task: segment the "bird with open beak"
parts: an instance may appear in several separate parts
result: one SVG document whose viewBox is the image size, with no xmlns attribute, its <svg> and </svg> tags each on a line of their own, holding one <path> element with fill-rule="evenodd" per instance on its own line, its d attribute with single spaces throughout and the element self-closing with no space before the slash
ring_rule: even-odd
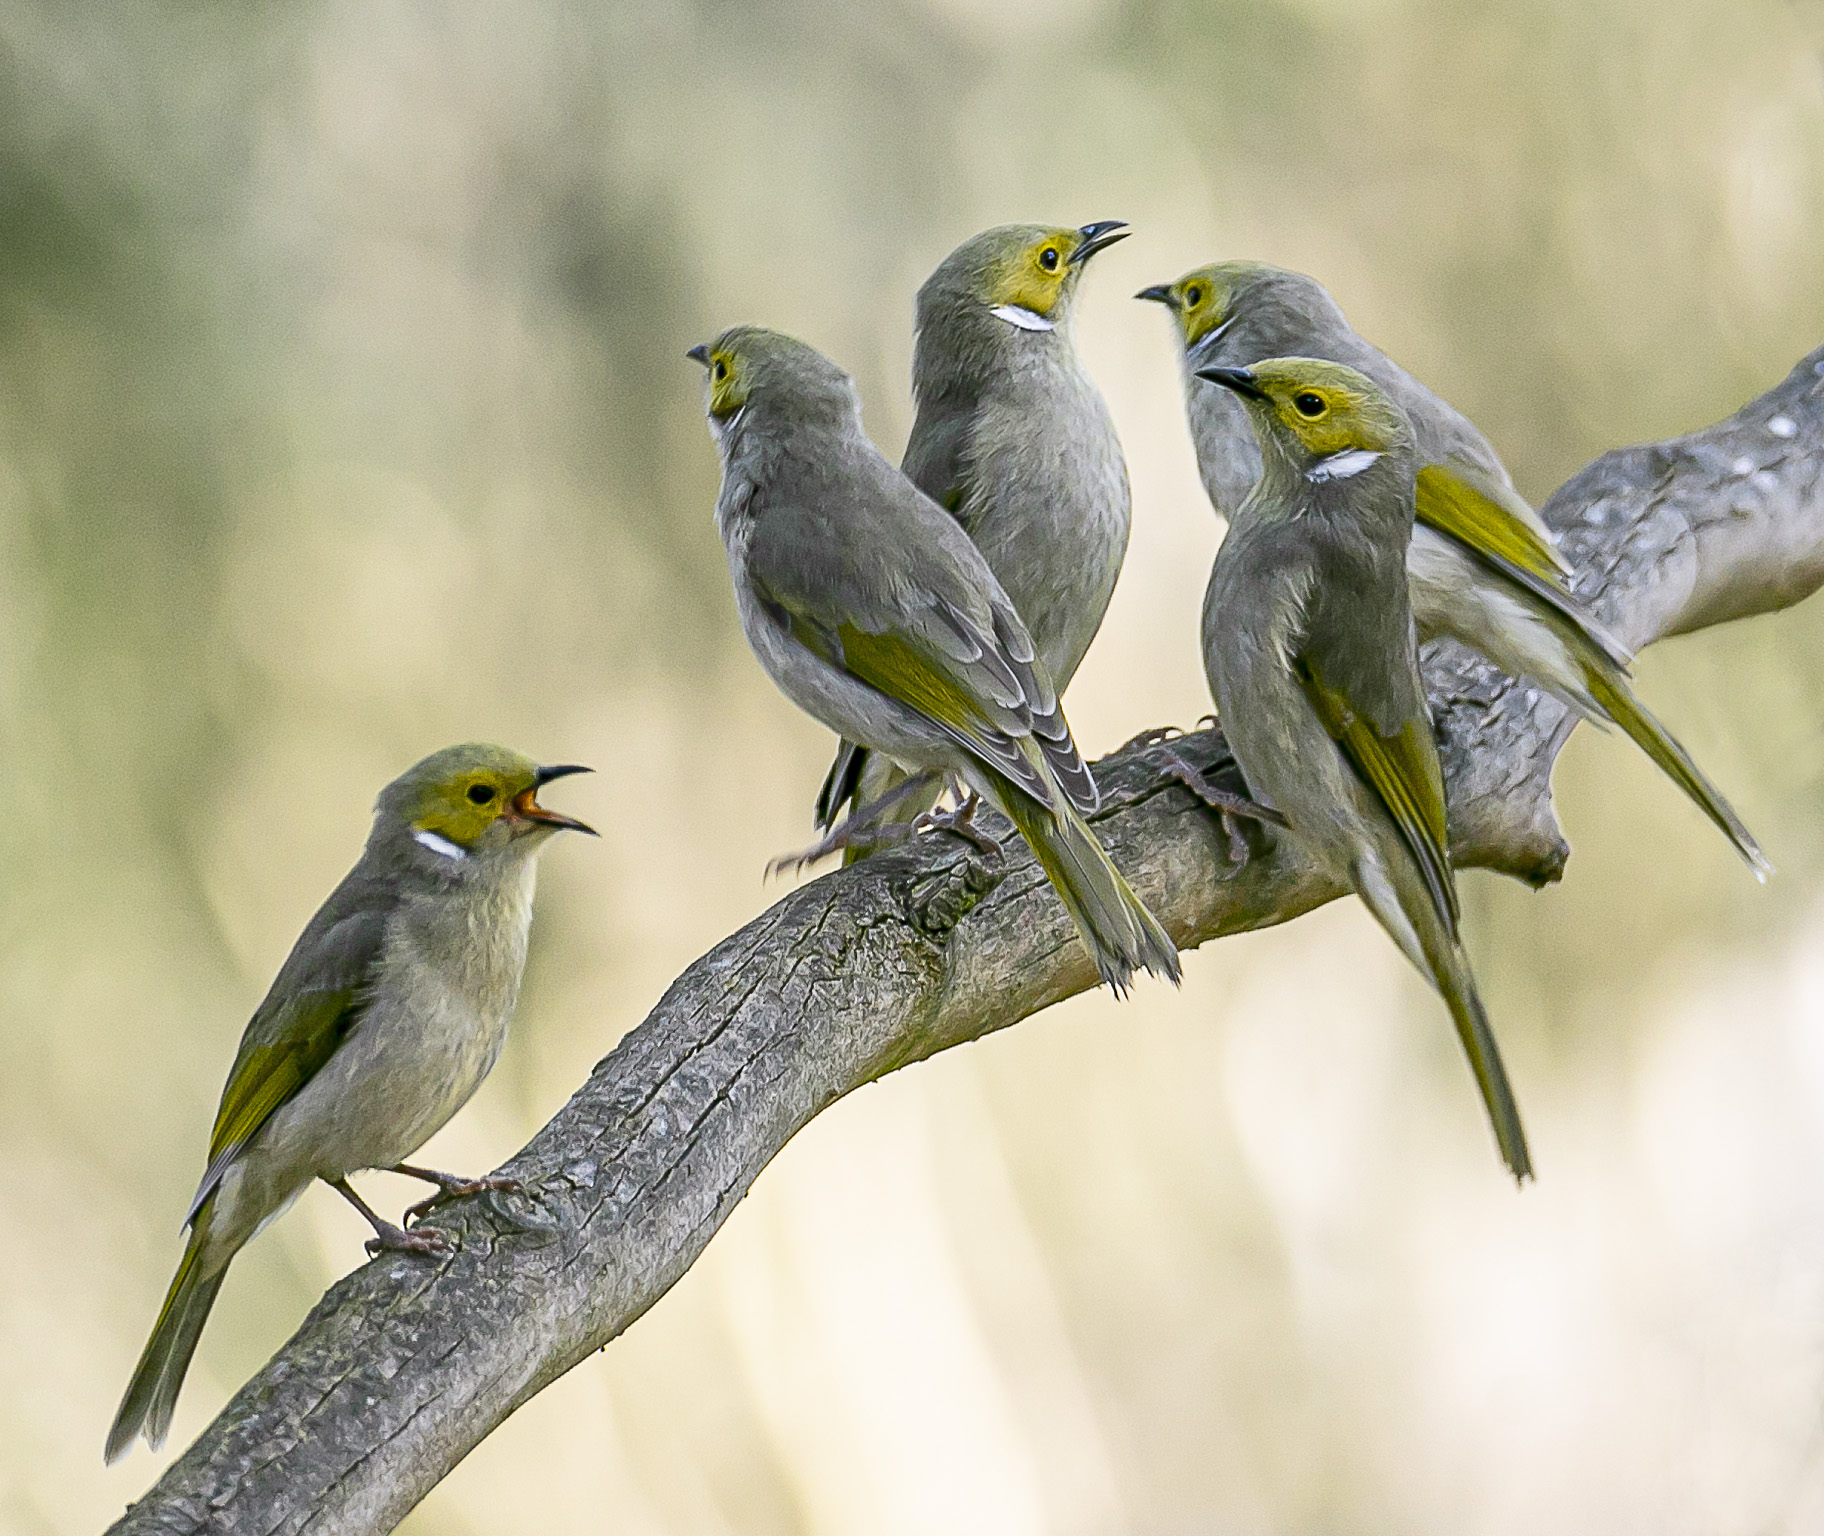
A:
<svg viewBox="0 0 1824 1536">
<path fill-rule="evenodd" d="M 404 1162 L 470 1099 L 499 1056 L 522 976 L 531 920 L 537 851 L 558 830 L 595 834 L 586 823 L 538 804 L 537 791 L 556 779 L 589 771 L 577 765 L 542 766 L 501 746 L 468 743 L 428 756 L 381 791 L 363 856 L 306 926 L 243 1035 L 216 1117 L 205 1172 L 190 1206 L 186 1249 L 108 1436 L 106 1457 L 113 1462 L 143 1433 L 153 1448 L 161 1444 L 206 1318 L 235 1254 L 318 1178 L 336 1188 L 374 1226 L 369 1250 L 444 1251 L 448 1240 L 432 1228 L 395 1226 L 376 1215 L 346 1181 L 359 1169 L 385 1169 L 436 1184 L 437 1193 L 407 1213 L 408 1223 L 447 1197 L 513 1187 L 510 1180 L 461 1178 Z"/>
</svg>

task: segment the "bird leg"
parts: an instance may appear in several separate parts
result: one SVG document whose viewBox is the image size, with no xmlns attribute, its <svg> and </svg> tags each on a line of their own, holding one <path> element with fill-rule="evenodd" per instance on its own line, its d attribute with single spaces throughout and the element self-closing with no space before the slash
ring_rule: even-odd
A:
<svg viewBox="0 0 1824 1536">
<path fill-rule="evenodd" d="M 1279 812 L 1212 783 L 1205 774 L 1176 750 L 1159 739 L 1147 744 L 1147 756 L 1162 767 L 1167 776 L 1190 791 L 1205 807 L 1216 813 L 1225 835 L 1231 875 L 1244 866 L 1249 855 L 1248 843 L 1237 821 L 1241 818 L 1282 827 L 1288 827 L 1287 819 Z"/>
<path fill-rule="evenodd" d="M 371 1257 L 385 1251 L 431 1254 L 447 1254 L 453 1246 L 445 1235 L 435 1230 L 409 1231 L 385 1221 L 355 1192 L 344 1178 L 327 1182 L 353 1205 L 373 1227 L 376 1236 L 363 1245 Z"/>
<path fill-rule="evenodd" d="M 915 793 L 929 787 L 931 776 L 927 771 L 912 775 L 851 815 L 817 843 L 795 853 L 780 856 L 768 861 L 766 877 L 797 871 L 830 855 L 854 847 L 872 848 L 909 837 L 912 824 L 893 823 L 889 828 L 876 825 L 885 813 Z"/>
<path fill-rule="evenodd" d="M 934 810 L 925 811 L 910 824 L 913 835 L 928 830 L 949 831 L 971 843 L 979 850 L 990 857 L 999 858 L 1003 853 L 1002 845 L 974 824 L 974 814 L 981 802 L 979 795 L 971 790 L 959 806 L 950 811 Z"/>
<path fill-rule="evenodd" d="M 412 1228 L 439 1205 L 448 1200 L 493 1191 L 516 1194 L 524 1192 L 521 1183 L 511 1176 L 493 1175 L 470 1178 L 401 1163 L 391 1167 L 388 1171 L 436 1185 L 438 1192 L 408 1208 L 404 1217 L 406 1227 Z"/>
</svg>

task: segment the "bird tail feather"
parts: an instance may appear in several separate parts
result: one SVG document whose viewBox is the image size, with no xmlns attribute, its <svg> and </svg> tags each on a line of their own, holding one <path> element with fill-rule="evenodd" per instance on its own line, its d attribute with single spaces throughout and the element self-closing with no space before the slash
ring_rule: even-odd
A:
<svg viewBox="0 0 1824 1536">
<path fill-rule="evenodd" d="M 1533 1169 L 1517 1102 L 1450 909 L 1424 880 L 1417 864 L 1390 825 L 1380 858 L 1363 859 L 1355 865 L 1353 883 L 1363 902 L 1411 963 L 1429 980 L 1446 1005 L 1477 1084 L 1502 1159 L 1518 1183 L 1532 1177 Z"/>
<path fill-rule="evenodd" d="M 1530 1155 L 1518 1107 L 1499 1048 L 1467 962 L 1459 947 L 1437 975 L 1437 988 L 1447 1006 L 1476 1081 L 1503 1160 L 1516 1181 L 1523 1183 L 1534 1175 Z"/>
<path fill-rule="evenodd" d="M 1048 808 L 1004 779 L 994 784 L 1000 804 L 1031 848 L 1076 925 L 1104 982 L 1122 996 L 1139 968 L 1177 984 L 1182 980 L 1177 948 L 1158 921 L 1136 895 L 1080 815 L 1059 791 L 1055 808 Z"/>
<path fill-rule="evenodd" d="M 1726 836 L 1759 880 L 1765 880 L 1774 867 L 1726 799 L 1700 770 L 1688 752 L 1635 697 L 1624 675 L 1598 655 L 1587 653 L 1581 658 L 1589 692 L 1612 720 L 1667 774 Z"/>
<path fill-rule="evenodd" d="M 814 810 L 815 824 L 819 832 L 829 832 L 841 817 L 843 806 L 857 797 L 868 754 L 867 750 L 843 738 L 818 794 Z"/>
<path fill-rule="evenodd" d="M 152 1449 L 159 1448 L 167 1435 L 178 1395 L 206 1321 L 226 1273 L 226 1267 L 205 1274 L 199 1266 L 207 1233 L 208 1209 L 200 1213 L 158 1317 L 127 1388 L 107 1440 L 106 1460 L 110 1465 L 120 1459 L 142 1431 Z"/>
</svg>

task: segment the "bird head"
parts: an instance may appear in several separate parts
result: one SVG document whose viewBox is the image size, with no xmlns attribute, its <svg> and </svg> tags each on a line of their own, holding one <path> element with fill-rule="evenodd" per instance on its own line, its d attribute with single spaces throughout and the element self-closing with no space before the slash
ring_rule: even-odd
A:
<svg viewBox="0 0 1824 1536">
<path fill-rule="evenodd" d="M 1382 456 L 1412 447 L 1411 423 L 1398 405 L 1364 374 L 1342 364 L 1307 358 L 1276 358 L 1239 368 L 1216 366 L 1198 369 L 1196 377 L 1232 390 L 1248 409 L 1263 448 L 1274 447 L 1311 480 L 1342 478 L 1360 471 Z"/>
<path fill-rule="evenodd" d="M 1183 350 L 1193 361 L 1292 355 L 1332 348 L 1350 330 L 1342 312 L 1322 285 L 1302 274 L 1258 262 L 1232 261 L 1198 267 L 1174 282 L 1145 288 L 1134 297 L 1164 305 L 1177 322 Z"/>
<path fill-rule="evenodd" d="M 1169 310 L 1179 327 L 1183 346 L 1187 351 L 1234 317 L 1233 295 L 1236 281 L 1248 264 L 1238 263 L 1218 263 L 1194 269 L 1173 283 L 1149 286 L 1135 295 L 1136 299 L 1159 303 Z"/>
<path fill-rule="evenodd" d="M 1039 333 L 1053 330 L 1064 320 L 1088 259 L 1129 234 L 1124 221 L 1106 219 L 1075 228 L 1024 224 L 999 225 L 971 238 L 946 257 L 920 292 L 920 327 L 943 311 L 961 308 L 989 314 L 1016 332 Z"/>
<path fill-rule="evenodd" d="M 721 443 L 751 409 L 786 422 L 805 422 L 826 417 L 842 423 L 859 417 L 859 403 L 851 377 L 815 349 L 780 332 L 752 326 L 737 326 L 724 331 L 713 340 L 688 349 L 686 355 L 703 366 L 706 373 L 706 416 Z"/>
<path fill-rule="evenodd" d="M 516 752 L 492 744 L 472 743 L 447 748 L 424 759 L 383 790 L 376 807 L 376 831 L 400 832 L 431 854 L 459 865 L 471 857 L 512 849 L 528 853 L 556 831 L 571 830 L 596 835 L 586 823 L 539 806 L 535 797 L 540 787 L 560 777 L 591 771 L 578 765 L 542 766 Z"/>
</svg>

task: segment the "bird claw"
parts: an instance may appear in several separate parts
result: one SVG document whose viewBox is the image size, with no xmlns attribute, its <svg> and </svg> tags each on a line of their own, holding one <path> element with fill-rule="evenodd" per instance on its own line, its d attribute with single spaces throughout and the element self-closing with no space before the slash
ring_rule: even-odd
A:
<svg viewBox="0 0 1824 1536">
<path fill-rule="evenodd" d="M 1212 783 L 1204 773 L 1175 750 L 1155 742 L 1149 746 L 1148 757 L 1160 764 L 1168 777 L 1188 790 L 1204 806 L 1216 814 L 1225 836 L 1229 863 L 1219 879 L 1232 879 L 1245 865 L 1250 855 L 1247 839 L 1239 823 L 1241 818 L 1285 828 L 1288 824 L 1285 817 L 1277 811 Z"/>
<path fill-rule="evenodd" d="M 1164 725 L 1146 729 L 1135 735 L 1118 750 L 1122 752 L 1150 748 L 1183 735 L 1181 728 L 1171 725 Z"/>
<path fill-rule="evenodd" d="M 873 851 L 902 842 L 911 835 L 909 823 L 891 822 L 878 826 L 856 825 L 853 816 L 815 844 L 796 852 L 769 859 L 765 867 L 765 879 L 797 872 L 833 854 L 857 848 Z"/>
<path fill-rule="evenodd" d="M 367 1240 L 364 1246 L 370 1257 L 375 1257 L 384 1252 L 398 1252 L 441 1256 L 454 1252 L 454 1246 L 449 1237 L 438 1229 L 406 1229 L 384 1223 L 376 1225 L 375 1236 Z"/>
<path fill-rule="evenodd" d="M 909 824 L 913 835 L 927 831 L 948 831 L 970 843 L 987 856 L 998 859 L 1005 853 L 1001 843 L 975 825 L 973 818 L 980 801 L 979 796 L 971 792 L 959 807 L 949 811 L 933 810 L 923 812 Z"/>
<path fill-rule="evenodd" d="M 765 879 L 789 872 L 794 873 L 834 853 L 855 849 L 871 852 L 903 842 L 910 835 L 910 823 L 883 819 L 891 809 L 922 789 L 929 781 L 929 774 L 917 773 L 909 776 L 877 799 L 858 809 L 817 843 L 798 852 L 773 858 L 766 864 Z"/>
<path fill-rule="evenodd" d="M 415 1229 L 427 1215 L 448 1201 L 494 1191 L 517 1194 L 525 1192 L 520 1181 L 510 1176 L 492 1175 L 472 1179 L 443 1175 L 432 1181 L 439 1185 L 435 1193 L 409 1207 L 403 1215 L 407 1229 Z"/>
</svg>

